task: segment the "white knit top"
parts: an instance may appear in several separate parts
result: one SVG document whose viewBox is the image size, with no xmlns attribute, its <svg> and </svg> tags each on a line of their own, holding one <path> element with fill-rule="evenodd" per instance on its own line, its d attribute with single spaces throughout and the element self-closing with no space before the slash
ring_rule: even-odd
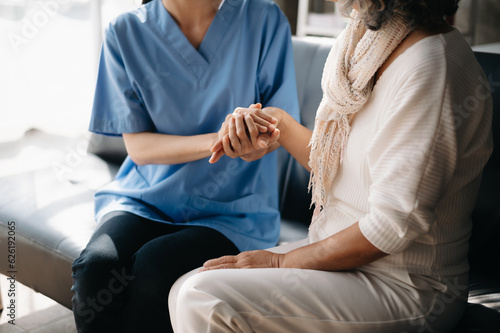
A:
<svg viewBox="0 0 500 333">
<path fill-rule="evenodd" d="M 492 108 L 488 82 L 468 45 L 458 31 L 428 37 L 413 45 L 393 62 L 378 80 L 368 101 L 353 119 L 351 133 L 345 148 L 344 157 L 328 199 L 324 215 L 309 227 L 309 242 L 321 240 L 359 221 L 361 232 L 375 246 L 389 255 L 364 267 L 374 270 L 399 271 L 434 276 L 447 276 L 465 273 L 468 269 L 467 255 L 471 226 L 470 215 L 474 206 L 482 170 L 492 150 L 491 124 Z"/>
</svg>

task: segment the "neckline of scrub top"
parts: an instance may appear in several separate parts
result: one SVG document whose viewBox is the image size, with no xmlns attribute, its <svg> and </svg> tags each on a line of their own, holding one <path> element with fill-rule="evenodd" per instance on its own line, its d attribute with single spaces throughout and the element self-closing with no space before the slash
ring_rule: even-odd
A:
<svg viewBox="0 0 500 333">
<path fill-rule="evenodd" d="M 198 49 L 191 44 L 173 18 L 163 5 L 162 0 L 156 0 L 156 7 L 152 9 L 153 18 L 160 30 L 180 56 L 186 63 L 189 67 L 208 66 L 213 55 L 217 52 L 228 29 L 230 24 L 235 17 L 234 13 L 239 6 L 242 0 L 238 0 L 224 1 L 218 11 L 208 29 Z"/>
</svg>

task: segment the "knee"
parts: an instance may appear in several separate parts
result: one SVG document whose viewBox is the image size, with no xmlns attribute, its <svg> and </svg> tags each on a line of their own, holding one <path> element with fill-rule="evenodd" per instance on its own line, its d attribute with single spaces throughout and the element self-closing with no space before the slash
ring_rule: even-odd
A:
<svg viewBox="0 0 500 333">
<path fill-rule="evenodd" d="M 96 236 L 95 234 L 80 255 L 73 263 L 72 268 L 73 276 L 77 278 L 84 277 L 90 277 L 99 276 L 108 272 L 110 273 L 112 269 L 116 269 L 120 264 L 120 256 L 112 239 L 106 234 Z"/>
<path fill-rule="evenodd" d="M 177 318 L 172 318 L 176 328 L 176 332 L 191 332 L 214 331 L 220 331 L 221 327 L 227 328 L 228 331 L 247 332 L 254 332 L 249 323 L 242 316 L 235 303 L 240 302 L 238 292 L 224 282 L 223 277 L 229 272 L 225 271 L 210 271 L 192 276 L 185 281 L 180 288 L 178 295 L 175 314 Z"/>
<path fill-rule="evenodd" d="M 108 291 L 112 293 L 118 293 L 134 279 L 127 272 L 126 265 L 120 262 L 116 256 L 104 255 L 96 251 L 86 249 L 82 253 L 74 262 L 72 266 L 73 287 L 72 288 L 73 293 L 77 294 L 81 297 L 88 296 L 94 296 L 99 292 L 104 293 Z"/>
<path fill-rule="evenodd" d="M 218 281 L 216 274 L 212 274 L 215 272 L 203 272 L 205 273 L 196 274 L 188 278 L 180 287 L 177 297 L 177 310 L 184 313 L 193 314 L 197 313 L 191 310 L 192 308 L 203 309 L 207 313 L 213 313 L 220 304 L 225 303 L 224 297 L 225 291 Z"/>
<path fill-rule="evenodd" d="M 175 307 L 175 316 L 171 318 L 173 324 L 177 323 L 174 327 L 181 332 L 186 332 L 194 328 L 191 325 L 209 322 L 208 318 L 214 311 L 220 301 L 212 293 L 212 288 L 208 288 L 209 282 L 206 277 L 207 274 L 204 273 L 200 274 L 195 274 L 182 283 L 178 292 Z M 185 326 L 189 326 L 189 328 L 185 328 Z M 196 327 L 196 329 L 200 329 L 200 327 Z"/>
<path fill-rule="evenodd" d="M 87 253 L 83 253 L 80 257 L 75 260 L 72 267 L 73 285 L 71 288 L 73 295 L 72 300 L 75 319 L 80 325 L 88 325 L 93 322 L 95 318 L 108 309 L 110 309 L 123 302 L 124 292 L 129 284 L 134 280 L 134 276 L 128 273 L 125 266 L 121 266 L 118 261 L 105 258 Z"/>
<path fill-rule="evenodd" d="M 180 295 L 188 295 L 194 292 L 200 292 L 207 293 L 211 294 L 214 290 L 215 285 L 217 285 L 217 280 L 212 280 L 214 279 L 213 275 L 214 271 L 204 272 L 195 274 L 186 279 L 182 285 L 179 292 Z"/>
</svg>

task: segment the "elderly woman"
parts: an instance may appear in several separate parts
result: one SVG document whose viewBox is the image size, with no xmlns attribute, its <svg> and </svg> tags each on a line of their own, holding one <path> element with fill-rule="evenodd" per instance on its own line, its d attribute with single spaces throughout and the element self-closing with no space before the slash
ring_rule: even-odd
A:
<svg viewBox="0 0 500 333">
<path fill-rule="evenodd" d="M 326 62 L 322 82 L 324 96 L 317 112 L 314 131 L 308 130 L 280 108 L 261 108 L 238 109 L 229 120 L 228 133 L 211 150 L 235 157 L 257 148 L 255 137 L 247 137 L 242 126 L 270 114 L 278 132 L 272 134 L 311 174 L 312 197 L 315 209 L 307 240 L 283 246 L 270 251 L 251 251 L 206 261 L 201 273 L 194 273 L 177 281 L 170 293 L 171 315 L 177 332 L 448 332 L 456 325 L 466 305 L 468 284 L 468 243 L 471 227 L 470 216 L 480 182 L 482 169 L 491 153 L 491 98 L 483 83 L 484 75 L 471 50 L 458 31 L 447 24 L 443 18 L 456 12 L 458 0 L 343 0 L 339 4 L 342 9 L 354 8 L 347 28 L 337 39 Z"/>
</svg>

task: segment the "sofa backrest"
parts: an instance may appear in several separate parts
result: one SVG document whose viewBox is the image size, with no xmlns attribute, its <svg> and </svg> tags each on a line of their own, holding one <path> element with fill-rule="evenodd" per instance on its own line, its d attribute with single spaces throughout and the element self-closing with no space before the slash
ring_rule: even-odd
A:
<svg viewBox="0 0 500 333">
<path fill-rule="evenodd" d="M 329 53 L 333 43 L 333 39 L 329 38 L 301 37 L 293 37 L 293 48 L 301 122 L 305 126 L 312 130 L 314 125 L 315 115 L 322 98 L 321 79 L 325 61 Z M 311 196 L 307 189 L 309 180 L 309 172 L 302 167 L 296 160 L 280 152 L 278 163 L 280 179 L 280 210 L 282 214 L 282 218 L 306 224 L 311 220 L 312 211 L 310 208 Z"/>
<path fill-rule="evenodd" d="M 483 177 L 480 189 L 478 195 L 475 208 L 472 215 L 473 227 L 471 239 L 469 257 L 472 270 L 487 271 L 500 277 L 500 265 L 498 261 L 500 257 L 500 215 L 500 147 L 500 113 L 500 54 L 496 54 L 479 52 L 475 52 L 476 57 L 485 72 L 489 82 L 493 100 L 493 131 L 494 151 L 483 171 Z"/>
</svg>

